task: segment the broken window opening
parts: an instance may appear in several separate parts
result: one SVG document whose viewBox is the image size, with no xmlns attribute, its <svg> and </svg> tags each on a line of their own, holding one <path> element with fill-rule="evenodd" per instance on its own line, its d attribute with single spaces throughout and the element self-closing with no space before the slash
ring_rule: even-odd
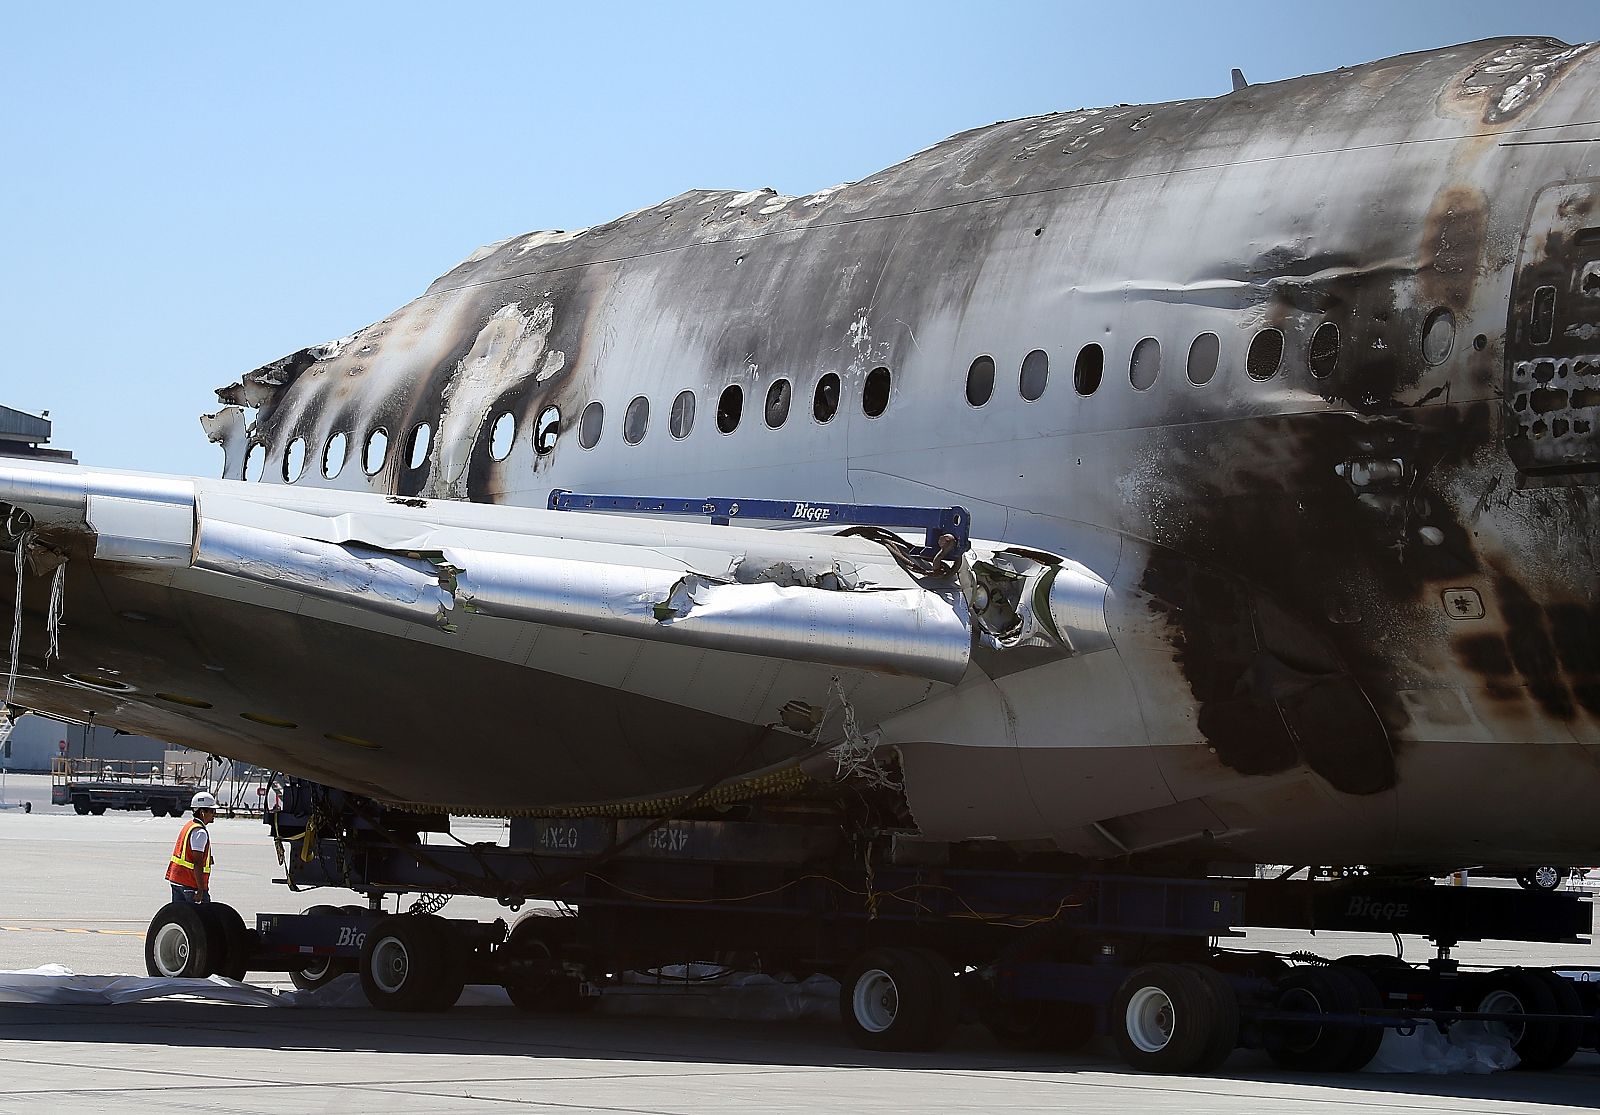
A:
<svg viewBox="0 0 1600 1115">
<path fill-rule="evenodd" d="M 728 434 L 736 430 L 742 415 L 742 388 L 736 384 L 731 384 L 725 388 L 719 399 L 716 417 L 716 424 L 721 433 Z"/>
<path fill-rule="evenodd" d="M 1269 327 L 1260 330 L 1252 340 L 1247 356 L 1247 373 L 1253 379 L 1260 381 L 1269 379 L 1276 374 L 1281 365 L 1284 346 L 1283 333 L 1276 328 Z"/>
<path fill-rule="evenodd" d="M 696 398 L 692 390 L 684 390 L 675 397 L 669 414 L 669 432 L 674 439 L 681 440 L 689 435 L 693 428 L 696 410 Z"/>
<path fill-rule="evenodd" d="M 1554 329 L 1554 322 L 1556 290 L 1554 286 L 1542 286 L 1536 289 L 1533 300 L 1531 322 L 1531 341 L 1535 344 L 1547 344 L 1552 340 Z"/>
<path fill-rule="evenodd" d="M 374 475 L 383 468 L 387 458 L 388 436 L 386 428 L 377 426 L 368 436 L 363 457 L 363 467 L 369 476 Z"/>
<path fill-rule="evenodd" d="M 1424 323 L 1422 339 L 1422 349 L 1425 362 L 1430 366 L 1435 366 L 1444 362 L 1452 352 L 1455 333 L 1455 324 L 1453 313 L 1447 308 L 1440 307 L 1430 313 Z"/>
<path fill-rule="evenodd" d="M 560 432 L 560 411 L 555 405 L 549 405 L 542 410 L 536 420 L 533 432 L 533 446 L 537 455 L 546 455 L 554 449 Z"/>
<path fill-rule="evenodd" d="M 341 471 L 346 459 L 347 443 L 346 435 L 341 431 L 331 436 L 325 446 L 322 464 L 322 473 L 326 479 L 335 479 Z"/>
<path fill-rule="evenodd" d="M 1130 382 L 1133 388 L 1140 391 L 1146 390 L 1153 385 L 1158 376 L 1161 362 L 1161 354 L 1159 342 L 1155 337 L 1147 337 L 1140 340 L 1130 356 Z"/>
<path fill-rule="evenodd" d="M 1026 401 L 1035 401 L 1042 397 L 1047 385 L 1049 368 L 1048 355 L 1042 350 L 1033 350 L 1025 357 L 1021 369 L 1019 381 L 1019 392 Z"/>
<path fill-rule="evenodd" d="M 251 445 L 246 457 L 243 479 L 247 481 L 258 481 L 262 478 L 265 453 L 265 447 L 259 444 Z"/>
<path fill-rule="evenodd" d="M 649 402 L 647 397 L 640 395 L 631 400 L 624 414 L 622 435 L 625 443 L 636 446 L 643 438 L 647 430 L 649 415 Z"/>
<path fill-rule="evenodd" d="M 841 390 L 840 376 L 832 372 L 824 374 L 819 380 L 814 393 L 813 416 L 818 423 L 824 424 L 832 420 L 838 409 Z"/>
<path fill-rule="evenodd" d="M 306 450 L 305 439 L 298 437 L 292 440 L 285 453 L 283 465 L 283 477 L 286 482 L 293 483 L 297 481 L 303 473 L 305 464 Z"/>
<path fill-rule="evenodd" d="M 1192 343 L 1188 354 L 1186 371 L 1188 380 L 1195 386 L 1205 386 L 1213 378 L 1218 366 L 1220 351 L 1220 340 L 1216 333 L 1204 332 L 1197 336 Z"/>
<path fill-rule="evenodd" d="M 790 408 L 792 391 L 790 382 L 786 379 L 779 379 L 770 386 L 767 393 L 765 407 L 765 420 L 769 428 L 776 429 L 782 426 L 786 421 Z"/>
<path fill-rule="evenodd" d="M 1308 351 L 1308 366 L 1313 377 L 1321 379 L 1331 376 L 1337 369 L 1339 353 L 1339 330 L 1335 323 L 1329 321 L 1321 324 L 1312 336 Z"/>
<path fill-rule="evenodd" d="M 1093 394 L 1100 384 L 1104 365 L 1104 351 L 1098 343 L 1089 343 L 1081 349 L 1076 360 L 1074 372 L 1074 384 L 1076 392 L 1081 396 L 1087 397 Z"/>
<path fill-rule="evenodd" d="M 604 407 L 600 401 L 596 400 L 586 405 L 580 416 L 579 443 L 581 448 L 588 450 L 594 448 L 602 434 L 604 418 Z"/>
<path fill-rule="evenodd" d="M 869 373 L 864 383 L 862 404 L 865 415 L 870 418 L 877 418 L 884 413 L 890 400 L 892 385 L 890 370 L 886 367 L 877 367 Z"/>
<path fill-rule="evenodd" d="M 425 462 L 431 445 L 431 426 L 424 421 L 413 428 L 410 436 L 407 456 L 410 469 L 415 470 L 421 468 Z"/>
<path fill-rule="evenodd" d="M 515 430 L 515 418 L 509 411 L 501 414 L 495 421 L 491 429 L 490 454 L 493 461 L 503 461 L 509 454 L 514 444 Z"/>
<path fill-rule="evenodd" d="M 966 383 L 966 398 L 969 405 L 975 408 L 984 406 L 992 397 L 995 375 L 995 362 L 990 356 L 982 355 L 975 359 L 969 367 Z"/>
</svg>

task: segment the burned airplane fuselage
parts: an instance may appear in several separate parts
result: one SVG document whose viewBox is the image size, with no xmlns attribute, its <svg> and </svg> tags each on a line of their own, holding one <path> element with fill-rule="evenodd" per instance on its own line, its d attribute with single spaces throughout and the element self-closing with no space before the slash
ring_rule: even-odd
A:
<svg viewBox="0 0 1600 1115">
<path fill-rule="evenodd" d="M 989 558 L 962 583 L 976 636 L 960 684 L 874 672 L 813 676 L 792 693 L 762 661 L 709 682 L 698 659 L 642 668 L 624 635 L 503 628 L 497 650 L 452 655 L 448 636 L 277 610 L 218 588 L 192 592 L 69 558 L 70 624 L 55 665 L 28 634 L 19 705 L 104 719 L 410 802 L 489 811 L 592 806 L 687 792 L 711 778 L 777 776 L 816 742 L 832 693 L 864 707 L 862 747 L 895 748 L 915 826 L 931 840 L 996 838 L 1104 857 L 1162 849 L 1299 862 L 1585 861 L 1600 844 L 1589 821 L 1600 785 L 1600 179 L 1595 172 L 1600 55 L 1547 40 L 1491 40 L 1175 104 L 1071 112 L 998 124 L 956 136 L 865 180 L 809 196 L 695 191 L 590 230 L 520 236 L 483 249 L 383 322 L 245 375 L 206 426 L 226 451 L 226 476 L 320 492 L 379 492 L 425 519 L 441 500 L 543 508 L 550 490 L 967 506 Z M 1087 643 L 1011 640 L 986 629 L 977 583 L 1027 564 L 1007 548 L 1066 559 L 1103 592 Z M 500 765 L 494 779 L 451 769 L 466 756 Z M 61 685 L 68 673 L 127 687 Z"/>
</svg>

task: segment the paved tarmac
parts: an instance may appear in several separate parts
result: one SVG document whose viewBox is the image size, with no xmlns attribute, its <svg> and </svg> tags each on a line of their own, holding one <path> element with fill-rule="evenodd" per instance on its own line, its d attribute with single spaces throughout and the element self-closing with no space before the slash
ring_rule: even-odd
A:
<svg viewBox="0 0 1600 1115">
<path fill-rule="evenodd" d="M 1218 1074 L 1200 1079 L 1131 1073 L 1102 1050 L 1069 1057 L 1012 1053 L 1000 1048 L 978 1027 L 963 1027 L 944 1051 L 926 1054 L 869 1054 L 852 1047 L 835 1024 L 624 1016 L 530 1017 L 503 1006 L 463 1006 L 441 1015 L 392 1015 L 365 1009 L 292 1010 L 171 1000 L 119 1006 L 0 1006 L 0 1113 L 72 1109 L 243 1112 L 476 1112 L 513 1109 L 672 1113 L 780 1111 L 1007 1111 L 1242 1113 L 1269 1112 L 1552 1112 L 1600 1107 L 1600 1057 L 1586 1052 L 1560 1072 L 1448 1077 L 1362 1074 L 1311 1077 L 1284 1073 L 1259 1053 L 1240 1050 Z M 143 929 L 166 896 L 161 874 L 179 822 L 136 815 L 78 816 L 48 807 L 46 780 L 11 775 L 5 796 L 34 800 L 35 812 L 0 811 L 0 970 L 58 962 L 82 974 L 143 973 Z M 257 821 L 217 823 L 217 894 L 247 914 L 353 900 L 345 892 L 293 894 L 269 880 L 280 873 L 265 829 Z M 1589 946 L 1535 946 L 1488 943 L 1459 948 L 1463 962 L 1565 965 L 1600 963 Z M 1390 944 L 1343 934 L 1251 933 L 1248 946 L 1336 955 Z M 491 903 L 456 900 L 449 915 L 491 917 L 500 912 Z M 468 838 L 493 839 L 494 824 L 477 821 Z M 1426 942 L 1405 940 L 1408 956 L 1428 956 Z M 283 976 L 251 981 L 287 987 Z"/>
</svg>

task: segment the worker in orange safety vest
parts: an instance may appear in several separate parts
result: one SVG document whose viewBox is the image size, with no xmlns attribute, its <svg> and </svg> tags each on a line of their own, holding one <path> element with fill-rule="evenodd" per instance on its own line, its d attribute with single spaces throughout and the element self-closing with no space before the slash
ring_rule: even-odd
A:
<svg viewBox="0 0 1600 1115">
<path fill-rule="evenodd" d="M 199 791 L 191 799 L 193 818 L 184 825 L 177 839 L 165 876 L 171 885 L 172 902 L 204 903 L 209 901 L 209 885 L 214 859 L 207 825 L 216 818 L 217 800 L 211 792 Z"/>
</svg>

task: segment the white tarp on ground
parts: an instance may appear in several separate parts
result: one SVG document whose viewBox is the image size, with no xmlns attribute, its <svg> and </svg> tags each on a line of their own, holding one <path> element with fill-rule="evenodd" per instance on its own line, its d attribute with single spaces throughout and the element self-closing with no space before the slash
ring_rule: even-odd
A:
<svg viewBox="0 0 1600 1115">
<path fill-rule="evenodd" d="M 784 981 L 760 973 L 730 972 L 698 966 L 665 968 L 660 976 L 629 972 L 607 989 L 596 1008 L 605 1013 L 668 1015 L 684 1017 L 765 1020 L 837 1017 L 838 982 L 817 974 L 801 981 Z M 62 966 L 51 964 L 28 970 L 0 972 L 0 1004 L 79 1005 L 111 1005 L 159 999 L 183 999 L 304 1009 L 364 1009 L 370 1007 L 357 976 L 340 976 L 316 991 L 280 991 L 214 976 L 208 979 L 79 975 Z M 510 999 L 500 987 L 471 986 L 458 1001 L 459 1006 L 510 1006 Z"/>
<path fill-rule="evenodd" d="M 1403 1035 L 1396 1029 L 1386 1029 L 1379 1051 L 1364 1071 L 1380 1073 L 1463 1074 L 1483 1074 L 1514 1068 L 1520 1062 L 1507 1032 L 1492 1030 L 1486 1022 L 1456 1022 L 1446 1035 L 1432 1022 L 1419 1023 L 1411 1034 Z"/>
</svg>

